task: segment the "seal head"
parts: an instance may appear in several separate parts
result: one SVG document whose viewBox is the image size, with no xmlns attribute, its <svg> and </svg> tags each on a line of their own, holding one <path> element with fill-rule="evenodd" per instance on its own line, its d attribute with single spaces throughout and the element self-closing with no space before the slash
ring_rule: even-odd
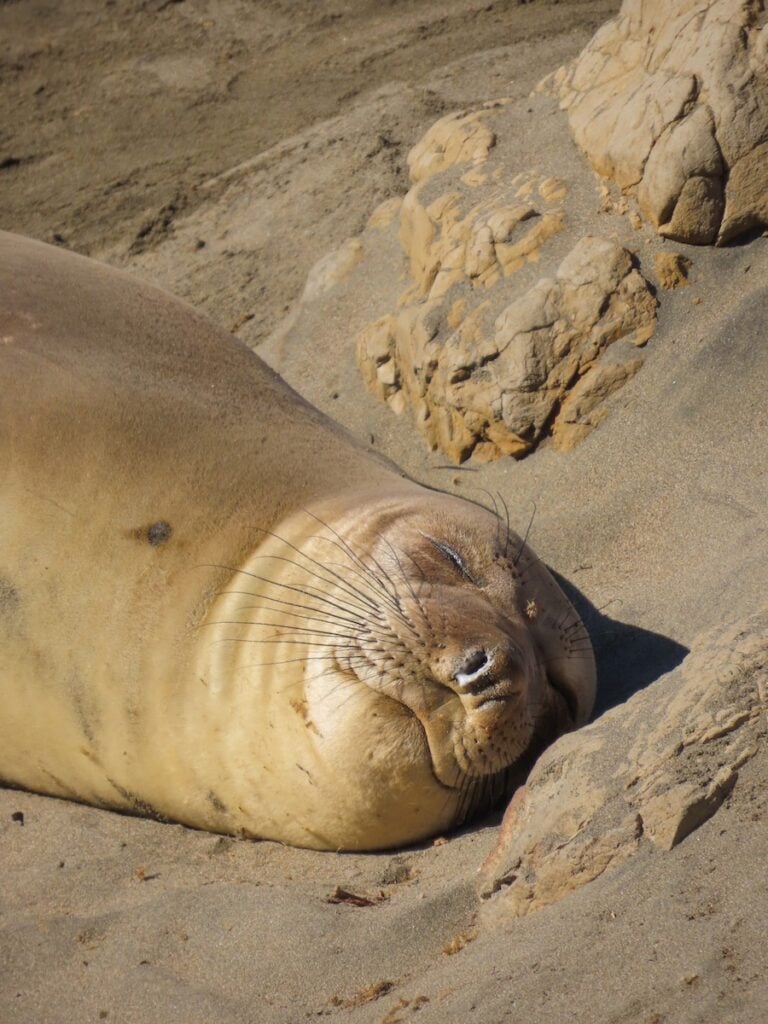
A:
<svg viewBox="0 0 768 1024">
<path fill-rule="evenodd" d="M 515 772 L 553 737 L 587 720 L 595 696 L 592 651 L 579 618 L 538 558 L 491 513 L 473 504 L 403 482 L 387 499 L 360 492 L 345 494 L 314 512 L 302 512 L 280 525 L 236 573 L 208 619 L 217 652 L 216 674 L 252 679 L 256 691 L 270 676 L 269 693 L 282 693 L 287 703 L 282 722 L 293 713 L 301 719 L 304 733 L 287 744 L 270 743 L 270 764 L 281 762 L 281 775 L 293 775 L 292 822 L 281 820 L 279 830 L 296 829 L 291 842 L 340 847 L 373 848 L 410 842 L 458 825 L 508 792 Z M 308 799 L 299 809 L 294 795 L 306 787 Z M 343 806 L 345 820 L 336 833 L 333 825 Z M 260 710 L 259 721 L 269 720 L 269 711 Z M 268 812 L 282 818 L 278 805 Z"/>
</svg>

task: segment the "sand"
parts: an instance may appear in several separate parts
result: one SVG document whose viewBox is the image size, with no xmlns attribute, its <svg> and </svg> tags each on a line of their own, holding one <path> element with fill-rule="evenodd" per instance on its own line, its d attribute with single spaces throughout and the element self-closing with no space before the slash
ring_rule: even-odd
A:
<svg viewBox="0 0 768 1024">
<path fill-rule="evenodd" d="M 678 665 L 701 631 L 743 618 L 764 602 L 768 557 L 766 443 L 768 252 L 764 237 L 718 250 L 675 246 L 692 259 L 691 286 L 660 294 L 659 325 L 642 369 L 619 394 L 607 419 L 572 453 L 544 447 L 525 460 L 455 467 L 425 448 L 407 416 L 397 417 L 363 390 L 354 362 L 355 330 L 389 308 L 401 285 L 396 245 L 371 252 L 319 305 L 300 301 L 306 275 L 317 260 L 363 230 L 374 206 L 407 190 L 406 153 L 438 116 L 507 96 L 508 126 L 538 158 L 579 164 L 554 101 L 543 99 L 537 126 L 525 119 L 529 93 L 543 75 L 576 54 L 616 5 L 605 3 L 245 3 L 232 0 L 57 5 L 38 1 L 1 4 L 0 225 L 125 266 L 191 301 L 256 348 L 302 393 L 421 481 L 473 497 L 485 488 L 505 497 L 515 529 L 525 532 L 535 506 L 530 538 L 539 555 L 565 580 L 593 632 L 600 673 L 599 711 L 616 705 Z M 763 749 L 745 766 L 725 806 L 670 852 L 646 842 L 620 866 L 551 906 L 522 918 L 478 919 L 476 871 L 498 836 L 498 816 L 424 848 L 366 856 L 317 853 L 218 837 L 11 790 L 0 791 L 0 1022 L 293 1023 L 320 1016 L 358 1022 L 529 1021 L 646 1024 L 765 1020 L 768 992 L 765 952 L 768 760 Z M 659 245 L 642 240 L 643 266 Z"/>
</svg>

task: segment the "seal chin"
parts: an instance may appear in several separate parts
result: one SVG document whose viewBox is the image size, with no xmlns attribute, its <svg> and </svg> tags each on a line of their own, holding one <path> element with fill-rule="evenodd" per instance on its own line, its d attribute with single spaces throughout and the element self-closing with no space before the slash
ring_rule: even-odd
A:
<svg viewBox="0 0 768 1024">
<path fill-rule="evenodd" d="M 467 709 L 458 696 L 445 701 L 445 714 L 416 715 L 424 731 L 435 777 L 443 786 L 453 789 L 464 789 L 470 781 L 477 782 L 505 772 L 526 760 L 529 754 L 540 749 L 557 736 L 571 729 L 573 725 L 564 702 L 560 696 L 550 690 L 532 706 L 520 697 L 493 697 L 484 699 L 474 709 Z"/>
</svg>

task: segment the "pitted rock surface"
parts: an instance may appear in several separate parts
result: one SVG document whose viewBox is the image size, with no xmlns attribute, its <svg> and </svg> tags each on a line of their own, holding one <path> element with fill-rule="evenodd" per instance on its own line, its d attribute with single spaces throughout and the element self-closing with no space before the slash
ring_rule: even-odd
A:
<svg viewBox="0 0 768 1024">
<path fill-rule="evenodd" d="M 490 915 L 520 916 L 553 903 L 627 859 L 645 842 L 668 852 L 714 814 L 737 783 L 739 769 L 764 748 L 768 734 L 768 607 L 743 621 L 700 637 L 682 665 L 581 731 L 562 738 L 540 758 L 524 787 L 517 791 L 505 815 L 499 842 L 482 868 L 480 888 Z"/>
</svg>

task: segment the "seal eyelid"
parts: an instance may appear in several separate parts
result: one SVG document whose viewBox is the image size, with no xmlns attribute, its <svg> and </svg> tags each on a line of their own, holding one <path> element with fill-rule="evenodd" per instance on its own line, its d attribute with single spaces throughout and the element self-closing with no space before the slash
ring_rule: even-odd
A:
<svg viewBox="0 0 768 1024">
<path fill-rule="evenodd" d="M 470 582 L 477 585 L 477 582 L 470 572 L 466 564 L 459 554 L 454 549 L 444 542 L 423 534 L 428 541 L 453 565 L 456 570 Z"/>
</svg>

